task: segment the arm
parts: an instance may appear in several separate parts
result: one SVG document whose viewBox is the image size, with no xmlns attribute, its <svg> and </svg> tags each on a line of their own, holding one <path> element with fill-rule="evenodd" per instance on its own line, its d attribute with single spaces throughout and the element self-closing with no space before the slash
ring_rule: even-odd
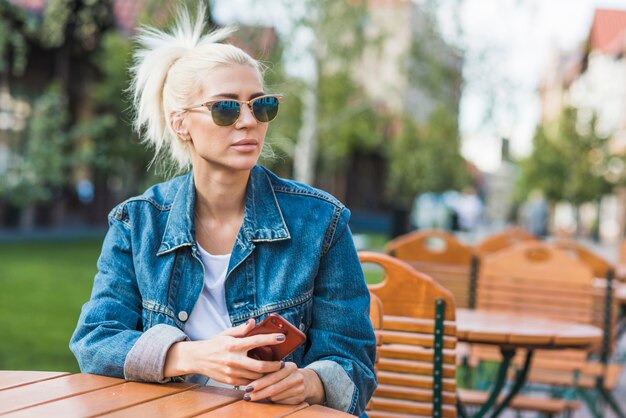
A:
<svg viewBox="0 0 626 418">
<path fill-rule="evenodd" d="M 308 332 L 311 344 L 304 360 L 308 368 L 316 372 L 324 384 L 327 406 L 354 414 L 361 414 L 377 386 L 374 370 L 374 363 L 376 352 L 375 336 L 369 317 L 369 294 L 348 224 L 350 214 L 347 209 L 343 209 L 340 214 L 335 232 L 327 252 L 322 257 L 315 287 L 312 325 Z"/>
<path fill-rule="evenodd" d="M 136 281 L 130 237 L 130 227 L 124 222 L 109 216 L 109 230 L 104 240 L 102 252 L 98 261 L 98 272 L 95 277 L 91 298 L 83 307 L 76 329 L 70 343 L 70 348 L 76 357 L 82 372 L 91 373 L 137 380 L 162 382 L 170 380 L 163 377 L 163 363 L 169 347 L 176 342 L 186 340 L 186 335 L 176 327 L 160 324 L 143 333 L 142 321 L 142 300 Z"/>
<path fill-rule="evenodd" d="M 375 348 L 375 338 L 369 317 L 369 295 L 348 226 L 349 212 L 345 209 L 339 213 L 334 234 L 327 239 L 328 244 L 322 257 L 315 283 L 312 324 L 308 331 L 308 350 L 304 357 L 305 369 L 298 369 L 294 363 L 287 363 L 284 369 L 251 383 L 252 391 L 243 398 L 254 401 L 266 398 L 283 403 L 321 403 L 325 401 L 329 407 L 358 415 L 362 413 L 376 386 L 374 370 Z"/>
</svg>

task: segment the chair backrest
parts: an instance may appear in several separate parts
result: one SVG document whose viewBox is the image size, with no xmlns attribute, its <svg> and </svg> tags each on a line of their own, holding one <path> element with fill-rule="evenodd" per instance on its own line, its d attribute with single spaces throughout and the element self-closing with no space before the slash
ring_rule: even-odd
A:
<svg viewBox="0 0 626 418">
<path fill-rule="evenodd" d="M 452 234 L 441 230 L 422 230 L 403 235 L 388 242 L 385 247 L 386 253 L 406 262 L 415 269 L 428 275 L 453 293 L 456 307 L 473 307 L 473 300 L 475 280 L 477 265 L 471 249 L 463 244 Z"/>
<path fill-rule="evenodd" d="M 383 313 L 383 308 L 382 301 L 374 294 L 370 292 L 370 318 L 374 330 L 378 330 L 382 329 Z"/>
<path fill-rule="evenodd" d="M 525 241 L 481 259 L 481 268 L 477 288 L 477 309 L 533 313 L 551 318 L 586 323 L 593 323 L 593 274 L 590 268 L 582 262 L 573 258 L 563 251 L 538 241 Z"/>
<path fill-rule="evenodd" d="M 595 278 L 594 283 L 593 296 L 593 324 L 603 329 L 605 338 L 603 351 L 608 354 L 615 348 L 614 346 L 617 339 L 619 312 L 620 308 L 618 303 L 614 303 L 619 284 L 615 280 L 615 267 L 610 263 L 583 245 L 571 239 L 558 239 L 551 244 L 567 253 L 572 257 L 587 265 L 592 271 Z"/>
<path fill-rule="evenodd" d="M 477 309 L 533 314 L 568 321 L 597 324 L 597 281 L 591 268 L 581 260 L 555 246 L 536 241 L 525 241 L 481 259 L 481 270 L 477 288 Z M 547 350 L 536 350 L 527 380 L 530 383 L 565 386 L 593 387 L 598 377 L 607 382 L 617 368 L 608 367 L 612 333 L 609 327 L 602 327 L 605 332 L 601 343 L 589 349 Z M 479 360 L 494 360 L 495 349 L 491 347 L 472 345 L 469 362 L 474 364 Z M 589 352 L 599 353 L 599 361 L 589 356 Z"/>
<path fill-rule="evenodd" d="M 508 228 L 487 237 L 478 243 L 475 247 L 475 251 L 478 256 L 483 257 L 499 251 L 506 248 L 523 241 L 536 241 L 536 238 L 530 233 L 519 227 L 508 227 Z"/>
<path fill-rule="evenodd" d="M 569 253 L 573 257 L 580 260 L 591 268 L 595 277 L 602 278 L 606 278 L 609 270 L 614 270 L 614 266 L 610 263 L 581 244 L 571 239 L 559 239 L 551 243 L 557 248 Z"/>
<path fill-rule="evenodd" d="M 378 333 L 382 338 L 382 344 L 378 350 L 378 375 L 379 385 L 369 405 L 368 415 L 373 418 L 387 416 L 391 413 L 438 417 L 456 417 L 456 335 L 454 302 L 450 292 L 427 276 L 416 271 L 405 262 L 384 254 L 368 252 L 359 252 L 361 263 L 375 263 L 384 270 L 385 277 L 381 283 L 369 286 L 370 292 L 381 299 L 384 311 L 383 327 Z"/>
</svg>

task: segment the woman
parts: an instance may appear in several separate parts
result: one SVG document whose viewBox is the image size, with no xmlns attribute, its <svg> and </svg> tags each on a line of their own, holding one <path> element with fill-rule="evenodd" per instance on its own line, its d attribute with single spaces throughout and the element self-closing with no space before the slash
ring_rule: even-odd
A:
<svg viewBox="0 0 626 418">
<path fill-rule="evenodd" d="M 349 211 L 331 195 L 307 186 L 282 179 L 257 164 L 269 123 L 276 116 L 282 97 L 265 93 L 260 64 L 237 47 L 216 42 L 228 35 L 226 30 L 203 36 L 203 8 L 194 23 L 183 9 L 171 34 L 151 28 L 142 30 L 133 68 L 136 126 L 155 151 L 155 157 L 166 156 L 178 170 L 192 172 L 148 189 L 143 195 L 129 199 L 112 210 L 90 302 L 86 302 L 70 344 L 83 372 L 123 377 L 129 380 L 160 382 L 181 379 L 246 387 L 245 401 L 268 399 L 281 403 L 317 403 L 360 416 L 376 385 L 374 372 L 375 340 L 368 314 L 369 296 L 348 226 Z M 263 361 L 247 357 L 249 349 L 282 343 L 282 333 L 245 337 L 258 321 L 274 311 L 306 333 L 307 342 L 282 361 Z"/>
</svg>

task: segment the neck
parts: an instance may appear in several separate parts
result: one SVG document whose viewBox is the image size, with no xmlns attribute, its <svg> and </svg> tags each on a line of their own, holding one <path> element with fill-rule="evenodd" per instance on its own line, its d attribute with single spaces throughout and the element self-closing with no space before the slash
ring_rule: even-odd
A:
<svg viewBox="0 0 626 418">
<path fill-rule="evenodd" d="M 195 207 L 196 215 L 202 219 L 210 219 L 216 221 L 227 221 L 233 218 L 242 218 L 245 206 L 245 194 L 250 171 L 223 172 L 225 171 L 209 172 L 194 169 L 194 179 L 196 191 L 196 200 Z"/>
</svg>

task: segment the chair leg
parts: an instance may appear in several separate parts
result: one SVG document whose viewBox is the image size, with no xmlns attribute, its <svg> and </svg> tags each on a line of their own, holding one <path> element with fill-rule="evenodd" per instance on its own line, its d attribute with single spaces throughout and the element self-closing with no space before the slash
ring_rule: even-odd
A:
<svg viewBox="0 0 626 418">
<path fill-rule="evenodd" d="M 457 412 L 460 418 L 469 418 L 469 416 L 466 411 L 464 406 L 458 398 L 457 396 Z"/>
<path fill-rule="evenodd" d="M 594 418 L 603 418 L 602 410 L 598 406 L 598 397 L 591 395 L 588 390 L 577 388 L 578 398 L 583 400 L 584 403 L 587 407 L 589 411 Z"/>
<path fill-rule="evenodd" d="M 624 412 L 616 401 L 611 393 L 603 387 L 599 387 L 598 390 L 602 398 L 619 418 L 626 418 L 626 416 Z"/>
</svg>

